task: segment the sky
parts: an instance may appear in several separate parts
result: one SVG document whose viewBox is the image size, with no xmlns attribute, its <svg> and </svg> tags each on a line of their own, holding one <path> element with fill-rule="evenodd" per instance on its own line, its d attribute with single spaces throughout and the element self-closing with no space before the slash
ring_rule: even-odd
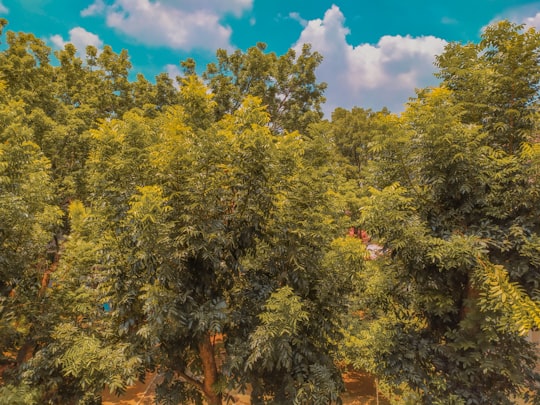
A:
<svg viewBox="0 0 540 405">
<path fill-rule="evenodd" d="M 386 107 L 395 112 L 402 111 L 407 100 L 415 95 L 415 89 L 438 84 L 433 75 L 435 56 L 442 53 L 447 42 L 479 42 L 483 26 L 504 19 L 540 29 L 540 1 L 512 0 L 333 0 L 22 0 L 0 0 L 0 17 L 9 20 L 8 30 L 30 32 L 42 39 L 55 51 L 70 42 L 83 51 L 88 44 L 100 48 L 109 44 L 116 53 L 127 48 L 133 66 L 132 74 L 142 73 L 150 80 L 159 73 L 168 72 L 173 78 L 180 73 L 180 62 L 190 57 L 197 61 L 198 70 L 203 71 L 207 63 L 214 61 L 217 48 L 245 50 L 259 42 L 268 44 L 267 51 L 281 55 L 291 48 L 300 50 L 303 43 L 308 43 L 325 58 L 317 70 L 317 79 L 327 83 L 326 102 L 323 109 L 327 118 L 336 107 L 351 108 L 355 106 L 377 110 Z"/>
</svg>

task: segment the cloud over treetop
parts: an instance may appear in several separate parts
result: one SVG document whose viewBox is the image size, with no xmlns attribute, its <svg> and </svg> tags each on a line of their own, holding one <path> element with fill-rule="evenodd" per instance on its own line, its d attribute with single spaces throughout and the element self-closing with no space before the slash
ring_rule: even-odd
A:
<svg viewBox="0 0 540 405">
<path fill-rule="evenodd" d="M 72 43 L 78 51 L 78 53 L 84 55 L 86 47 L 90 45 L 95 47 L 99 49 L 103 46 L 103 42 L 97 34 L 92 33 L 81 27 L 75 27 L 69 31 L 69 39 L 65 40 L 59 35 L 52 35 L 49 40 L 58 48 L 62 49 L 68 43 Z"/>
<path fill-rule="evenodd" d="M 309 21 L 302 32 L 295 46 L 297 49 L 304 43 L 311 43 L 314 49 L 325 57 L 318 71 L 318 78 L 328 83 L 326 112 L 330 112 L 337 106 L 348 108 L 358 105 L 372 105 L 376 108 L 388 107 L 399 112 L 408 98 L 414 95 L 414 88 L 424 87 L 436 83 L 433 75 L 435 68 L 433 63 L 436 55 L 443 51 L 446 41 L 433 36 L 414 37 L 408 36 L 384 36 L 375 44 L 366 44 L 351 45 L 346 39 L 351 30 L 345 24 L 345 18 L 339 7 L 334 5 L 326 11 L 324 18 Z"/>
<path fill-rule="evenodd" d="M 92 4 L 81 12 L 81 16 L 105 16 L 106 25 L 122 34 L 127 36 L 144 45 L 159 47 L 168 47 L 173 49 L 190 50 L 198 48 L 213 50 L 220 48 L 231 48 L 230 39 L 232 31 L 230 27 L 222 24 L 221 20 L 224 15 L 231 14 L 238 17 L 252 6 L 252 0 L 233 0 L 229 1 L 213 0 L 189 0 L 181 2 L 170 0 L 163 0 L 155 2 L 148 0 L 116 0 L 110 5 L 105 4 L 102 0 L 95 0 Z"/>
</svg>

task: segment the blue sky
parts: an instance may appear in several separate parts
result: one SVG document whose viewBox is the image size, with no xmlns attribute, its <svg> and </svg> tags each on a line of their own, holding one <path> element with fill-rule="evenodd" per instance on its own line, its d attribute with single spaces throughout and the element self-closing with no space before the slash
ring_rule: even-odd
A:
<svg viewBox="0 0 540 405">
<path fill-rule="evenodd" d="M 508 0 L 382 0 L 372 1 L 350 0 L 121 0 L 0 0 L 0 16 L 9 19 L 9 30 L 31 32 L 46 41 L 54 50 L 69 42 L 82 49 L 89 44 L 101 47 L 107 43 L 117 52 L 125 48 L 130 54 L 134 73 L 142 73 L 149 79 L 161 72 L 178 73 L 179 61 L 193 56 L 201 70 L 213 59 L 217 48 L 244 50 L 258 42 L 268 43 L 268 50 L 281 54 L 291 48 L 300 48 L 302 43 L 308 42 L 326 58 L 317 71 L 319 80 L 328 82 L 327 101 L 324 109 L 327 116 L 336 107 L 350 108 L 356 106 L 377 110 L 385 106 L 399 113 L 409 97 L 414 96 L 414 89 L 435 84 L 433 63 L 435 55 L 441 53 L 447 41 L 478 42 L 482 28 L 491 22 L 505 18 L 534 27 L 540 27 L 540 1 Z"/>
</svg>

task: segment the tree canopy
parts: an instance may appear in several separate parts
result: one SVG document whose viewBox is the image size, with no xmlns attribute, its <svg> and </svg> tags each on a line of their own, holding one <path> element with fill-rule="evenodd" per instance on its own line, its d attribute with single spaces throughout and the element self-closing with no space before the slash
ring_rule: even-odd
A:
<svg viewBox="0 0 540 405">
<path fill-rule="evenodd" d="M 540 376 L 535 372 L 537 353 L 525 335 L 540 326 L 539 268 L 540 262 L 540 143 L 537 112 L 540 34 L 505 21 L 487 27 L 479 44 L 450 44 L 437 59 L 439 87 L 419 89 L 402 114 L 361 109 L 335 109 L 330 120 L 322 119 L 325 86 L 314 75 L 322 57 L 308 46 L 277 56 L 260 43 L 244 52 L 220 50 L 201 74 L 192 58 L 181 63 L 184 74 L 174 79 L 163 73 L 150 80 L 139 74 L 132 78 L 128 52 L 88 47 L 83 53 L 70 44 L 54 52 L 31 33 L 6 32 L 0 63 L 0 404 L 99 404 L 105 388 L 117 394 L 152 372 L 160 376 L 154 399 L 163 404 L 234 402 L 235 392 L 249 391 L 252 404 L 337 404 L 344 389 L 342 374 L 346 366 L 375 375 L 384 394 L 395 403 L 458 404 L 514 403 L 516 398 L 538 404 Z"/>
</svg>

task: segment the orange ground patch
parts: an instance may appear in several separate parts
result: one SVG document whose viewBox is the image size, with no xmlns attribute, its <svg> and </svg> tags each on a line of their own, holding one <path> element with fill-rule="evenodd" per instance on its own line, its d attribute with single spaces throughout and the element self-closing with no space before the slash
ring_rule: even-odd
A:
<svg viewBox="0 0 540 405">
<path fill-rule="evenodd" d="M 349 372 L 343 375 L 346 391 L 343 395 L 343 403 L 349 405 L 373 405 L 377 404 L 377 395 L 374 378 L 364 373 L 356 372 Z M 103 405 L 149 405 L 153 404 L 153 394 L 157 379 L 154 375 L 149 375 L 145 383 L 139 383 L 129 388 L 123 396 L 117 397 L 106 391 L 103 396 Z M 235 394 L 236 405 L 249 405 L 249 395 L 243 395 Z M 387 405 L 390 403 L 379 393 L 378 404 L 383 405 Z"/>
</svg>

